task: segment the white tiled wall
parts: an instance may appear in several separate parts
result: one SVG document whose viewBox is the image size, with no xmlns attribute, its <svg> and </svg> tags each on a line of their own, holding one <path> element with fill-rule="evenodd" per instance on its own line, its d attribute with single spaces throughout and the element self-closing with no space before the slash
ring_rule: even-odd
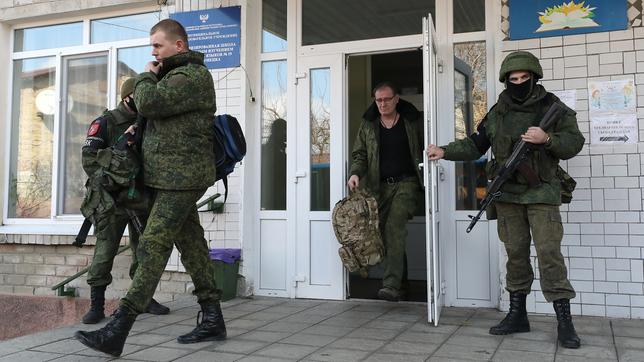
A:
<svg viewBox="0 0 644 362">
<path fill-rule="evenodd" d="M 578 314 L 617 317 L 644 318 L 644 224 L 643 199 L 644 181 L 642 174 L 644 143 L 644 40 L 644 28 L 636 27 L 621 31 L 503 42 L 503 56 L 513 50 L 527 50 L 539 57 L 544 71 L 543 85 L 550 91 L 575 89 L 579 126 L 587 141 L 580 155 L 561 164 L 578 182 L 572 203 L 561 207 L 565 222 L 565 234 L 562 244 L 562 251 L 569 269 L 569 277 L 577 292 L 577 298 L 573 300 L 573 311 Z M 639 128 L 639 143 L 609 146 L 590 145 L 587 82 L 591 80 L 613 80 L 634 79 L 637 87 Z M 529 306 L 531 311 L 553 313 L 552 308 L 539 290 L 539 282 L 535 280 Z M 535 269 L 538 261 L 533 257 Z M 505 293 L 503 305 L 507 304 Z"/>
</svg>

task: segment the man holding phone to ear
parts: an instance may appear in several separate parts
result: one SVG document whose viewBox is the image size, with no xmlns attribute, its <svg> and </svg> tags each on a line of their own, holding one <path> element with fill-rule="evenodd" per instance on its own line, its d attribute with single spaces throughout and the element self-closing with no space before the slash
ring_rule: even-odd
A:
<svg viewBox="0 0 644 362">
<path fill-rule="evenodd" d="M 142 313 L 151 300 L 174 246 L 180 251 L 182 262 L 192 279 L 203 316 L 193 331 L 177 338 L 179 344 L 226 339 L 226 330 L 219 302 L 220 294 L 215 285 L 213 265 L 208 256 L 208 247 L 195 204 L 215 181 L 215 168 L 213 116 L 216 110 L 214 85 L 211 74 L 204 65 L 202 53 L 189 50 L 187 35 L 182 25 L 175 20 L 164 19 L 151 28 L 150 35 L 152 54 L 156 60 L 146 64 L 144 72 L 137 76 L 134 97 L 139 113 L 147 119 L 142 148 L 145 185 L 152 190 L 150 215 L 145 230 L 140 240 L 140 263 L 131 286 L 111 321 L 102 329 L 92 332 L 79 331 L 75 335 L 82 343 L 94 349 L 116 356 L 120 355 L 129 332 L 138 314 Z"/>
</svg>

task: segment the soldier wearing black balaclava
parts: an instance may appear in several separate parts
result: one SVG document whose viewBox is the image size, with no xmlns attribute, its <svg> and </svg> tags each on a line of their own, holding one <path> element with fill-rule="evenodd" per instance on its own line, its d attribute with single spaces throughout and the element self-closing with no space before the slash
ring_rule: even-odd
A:
<svg viewBox="0 0 644 362">
<path fill-rule="evenodd" d="M 505 58 L 501 66 L 499 81 L 505 84 L 506 88 L 500 95 L 498 101 L 479 124 L 475 134 L 442 147 L 430 145 L 427 151 L 430 161 L 444 158 L 448 160 L 476 160 L 491 148 L 494 156 L 487 166 L 488 178 L 493 179 L 512 153 L 514 145 L 521 140 L 538 145 L 538 151 L 530 153 L 526 162 L 532 173 L 515 173 L 501 188 L 502 194 L 493 204 L 498 216 L 497 229 L 499 237 L 504 244 L 508 257 L 506 265 L 506 288 L 510 295 L 510 309 L 506 317 L 497 325 L 490 328 L 489 334 L 502 335 L 530 331 L 526 307 L 526 296 L 530 293 L 534 275 L 530 260 L 530 247 L 533 240 L 539 262 L 541 289 L 546 300 L 552 303 L 557 316 L 559 343 L 566 348 L 579 348 L 580 340 L 573 325 L 570 310 L 570 299 L 575 298 L 575 292 L 567 277 L 567 270 L 560 250 L 563 233 L 562 219 L 558 209 L 563 200 L 569 202 L 570 192 L 565 180 L 572 180 L 559 166 L 559 161 L 572 158 L 582 149 L 585 140 L 578 128 L 575 112 L 567 107 L 554 95 L 536 83 L 543 75 L 539 60 L 529 52 L 518 51 L 510 54 Z M 544 130 L 538 127 L 540 120 L 554 102 L 561 104 L 567 111 L 550 129 Z"/>
</svg>

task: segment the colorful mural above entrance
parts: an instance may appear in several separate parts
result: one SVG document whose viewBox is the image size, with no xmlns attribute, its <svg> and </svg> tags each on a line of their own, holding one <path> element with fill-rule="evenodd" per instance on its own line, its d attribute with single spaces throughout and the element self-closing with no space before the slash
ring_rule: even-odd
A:
<svg viewBox="0 0 644 362">
<path fill-rule="evenodd" d="M 628 25 L 627 4 L 626 0 L 584 0 L 580 1 L 572 0 L 512 0 L 509 2 L 510 40 L 520 39 L 567 35 L 594 32 L 601 32 L 625 29 Z"/>
</svg>

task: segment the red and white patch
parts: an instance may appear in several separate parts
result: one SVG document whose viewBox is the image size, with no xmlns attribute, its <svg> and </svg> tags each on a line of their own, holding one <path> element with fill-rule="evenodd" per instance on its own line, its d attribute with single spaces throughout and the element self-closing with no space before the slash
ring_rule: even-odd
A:
<svg viewBox="0 0 644 362">
<path fill-rule="evenodd" d="M 97 134 L 99 132 L 100 128 L 100 122 L 93 122 L 90 127 L 87 134 L 89 136 L 93 136 Z"/>
</svg>

